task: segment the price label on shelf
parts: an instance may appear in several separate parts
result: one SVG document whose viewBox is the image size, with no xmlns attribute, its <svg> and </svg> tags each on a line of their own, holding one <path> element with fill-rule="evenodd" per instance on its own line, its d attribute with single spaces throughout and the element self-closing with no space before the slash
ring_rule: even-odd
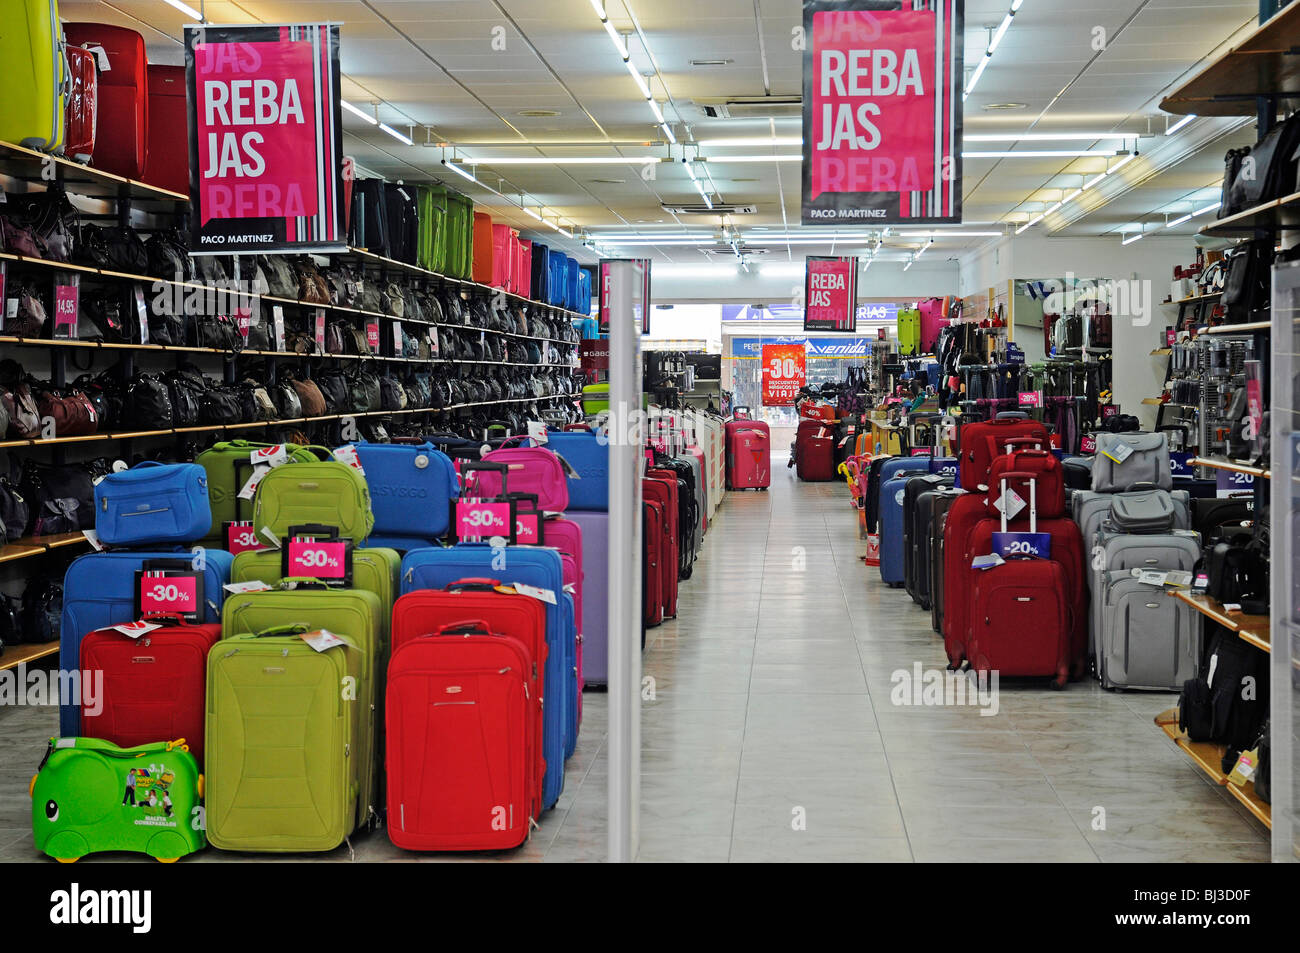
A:
<svg viewBox="0 0 1300 953">
<path fill-rule="evenodd" d="M 1220 498 L 1235 496 L 1244 492 L 1253 491 L 1255 487 L 1255 475 L 1221 469 L 1216 471 L 1216 496 Z"/>
<path fill-rule="evenodd" d="M 326 349 L 326 315 L 324 309 L 316 309 L 314 315 L 314 331 L 315 343 L 318 353 L 325 353 Z"/>
<path fill-rule="evenodd" d="M 377 353 L 379 349 L 380 336 L 379 325 L 377 321 L 369 321 L 366 325 L 366 333 L 367 343 L 372 353 Z"/>
<path fill-rule="evenodd" d="M 517 514 L 515 519 L 516 543 L 523 545 L 537 545 L 541 543 L 541 514 L 533 512 Z"/>
<path fill-rule="evenodd" d="M 1175 451 L 1170 453 L 1170 464 L 1171 472 L 1174 477 L 1181 477 L 1192 478 L 1195 476 L 1194 469 L 1191 465 L 1193 454 L 1185 452 L 1179 452 Z"/>
<path fill-rule="evenodd" d="M 58 284 L 55 288 L 54 305 L 55 309 L 54 322 L 54 336 L 58 338 L 76 339 L 77 335 L 77 329 L 79 294 L 79 287 L 75 284 Z"/>
</svg>

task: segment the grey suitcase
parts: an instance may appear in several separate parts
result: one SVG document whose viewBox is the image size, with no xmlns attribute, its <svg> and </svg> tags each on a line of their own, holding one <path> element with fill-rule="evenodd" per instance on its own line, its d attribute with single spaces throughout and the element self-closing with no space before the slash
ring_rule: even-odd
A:
<svg viewBox="0 0 1300 953">
<path fill-rule="evenodd" d="M 1138 535 L 1115 533 L 1107 526 L 1096 536 L 1089 582 L 1094 596 L 1090 609 L 1090 652 L 1099 661 L 1104 615 L 1102 608 L 1105 584 L 1110 572 L 1122 572 L 1131 574 L 1133 570 L 1176 571 L 1191 571 L 1201 554 L 1199 535 L 1189 530 L 1180 530 L 1165 534 Z"/>
<path fill-rule="evenodd" d="M 1079 526 L 1085 547 L 1092 558 L 1096 558 L 1095 537 L 1111 514 L 1112 507 L 1122 494 L 1079 491 L 1074 494 L 1072 516 Z M 1174 509 L 1174 530 L 1190 528 L 1190 498 L 1187 491 L 1180 490 L 1169 493 Z M 1130 492 L 1147 493 L 1147 489 Z"/>
<path fill-rule="evenodd" d="M 1098 674 L 1103 688 L 1179 691 L 1184 682 L 1197 674 L 1202 630 L 1200 614 L 1188 604 L 1172 597 L 1160 588 L 1144 584 L 1124 569 L 1107 573 L 1103 586 L 1101 643 L 1097 659 Z"/>
<path fill-rule="evenodd" d="M 1150 485 L 1167 490 L 1172 489 L 1173 481 L 1168 444 L 1165 433 L 1097 433 L 1097 451 L 1094 458 L 1092 474 L 1092 490 L 1096 492 L 1121 492 L 1140 485 Z M 1119 464 L 1106 454 L 1117 453 L 1121 447 L 1129 448 L 1130 454 Z"/>
<path fill-rule="evenodd" d="M 689 463 L 695 475 L 695 498 L 700 520 L 700 524 L 696 534 L 697 550 L 702 541 L 707 518 L 707 489 L 705 481 L 707 477 L 698 459 L 690 454 L 684 454 L 676 458 Z"/>
<path fill-rule="evenodd" d="M 1136 534 L 1150 534 L 1167 532 L 1175 526 L 1177 519 L 1174 502 L 1169 491 L 1155 489 L 1115 494 L 1110 510 L 1109 521 L 1117 532 Z"/>
</svg>

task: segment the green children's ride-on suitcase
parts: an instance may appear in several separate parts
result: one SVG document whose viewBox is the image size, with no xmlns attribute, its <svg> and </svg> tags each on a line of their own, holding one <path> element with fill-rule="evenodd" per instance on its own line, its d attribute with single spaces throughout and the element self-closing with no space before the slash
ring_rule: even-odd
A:
<svg viewBox="0 0 1300 953">
<path fill-rule="evenodd" d="M 183 739 L 122 749 L 103 739 L 79 738 L 51 738 L 47 752 L 30 786 L 35 848 L 66 864 L 93 852 L 128 851 L 143 853 L 167 864 L 203 848 L 206 844 L 201 803 L 205 780 Z"/>
</svg>

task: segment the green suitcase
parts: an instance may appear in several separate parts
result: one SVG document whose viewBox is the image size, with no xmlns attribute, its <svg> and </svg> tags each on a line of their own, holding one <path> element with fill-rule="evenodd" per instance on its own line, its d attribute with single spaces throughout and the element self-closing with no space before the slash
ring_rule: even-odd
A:
<svg viewBox="0 0 1300 953">
<path fill-rule="evenodd" d="M 919 352 L 921 341 L 921 315 L 919 310 L 913 309 L 902 309 L 897 312 L 897 329 L 899 345 L 899 354 L 904 355 L 913 355 Z"/>
<path fill-rule="evenodd" d="M 353 700 L 341 686 L 361 683 L 364 652 L 349 643 L 318 652 L 296 634 L 320 627 L 309 623 L 268 626 L 238 633 L 213 645 L 208 657 L 205 757 L 207 770 L 205 798 L 207 837 L 212 846 L 227 850 L 267 852 L 328 851 L 338 846 L 355 829 L 358 797 L 358 722 L 365 705 L 359 693 Z"/>
<path fill-rule="evenodd" d="M 212 527 L 204 542 L 226 549 L 226 541 L 222 533 L 223 523 L 249 519 L 252 507 L 251 501 L 239 499 L 238 493 L 252 472 L 251 454 L 256 450 L 269 449 L 276 445 L 242 440 L 217 442 L 194 459 L 206 471 L 209 491 L 209 501 L 213 517 Z M 319 462 L 316 455 L 304 447 L 286 443 L 285 448 L 291 463 Z"/>
<path fill-rule="evenodd" d="M 66 60 L 63 51 L 63 31 L 56 0 L 7 0 L 0 8 L 4 12 L 0 29 L 0 61 L 5 67 L 4 94 L 0 98 L 0 140 L 43 151 L 60 151 L 64 145 L 65 91 L 68 81 Z"/>
<path fill-rule="evenodd" d="M 472 273 L 473 235 L 473 201 L 466 196 L 449 190 L 447 194 L 447 272 L 450 276 L 464 280 L 469 280 Z"/>
<path fill-rule="evenodd" d="M 317 524 L 338 526 L 339 535 L 353 540 L 355 545 L 361 545 L 373 528 L 374 520 L 368 486 L 360 470 L 333 458 L 333 452 L 323 447 L 309 447 L 325 452 L 321 461 L 276 467 L 266 474 L 255 490 L 252 521 L 259 534 L 268 529 L 277 538 L 284 538 L 290 527 Z"/>
<path fill-rule="evenodd" d="M 205 847 L 201 803 L 205 780 L 183 739 L 122 749 L 107 741 L 90 738 L 51 738 L 44 758 L 30 787 L 35 848 L 64 863 L 98 851 L 132 851 L 146 854 L 168 863 Z"/>
<path fill-rule="evenodd" d="M 446 244 L 447 236 L 447 190 L 439 185 L 422 185 L 417 187 L 417 200 L 419 208 L 420 234 L 418 257 L 419 266 L 427 270 L 443 274 L 447 266 Z"/>
<path fill-rule="evenodd" d="M 359 717 L 354 746 L 354 774 L 358 782 L 356 827 L 366 823 L 378 812 L 374 793 L 377 705 L 382 696 L 380 678 L 385 666 L 387 647 L 383 640 L 384 616 L 379 596 L 367 590 L 328 587 L 314 581 L 288 579 L 279 581 L 279 588 L 231 596 L 226 600 L 222 618 L 222 634 L 260 632 L 272 627 L 300 623 L 312 630 L 325 629 L 356 644 L 357 678 L 353 695 L 363 715 Z"/>
<path fill-rule="evenodd" d="M 590 416 L 609 410 L 609 382 L 603 382 L 595 384 L 590 384 L 583 387 L 583 410 L 585 415 Z"/>
</svg>

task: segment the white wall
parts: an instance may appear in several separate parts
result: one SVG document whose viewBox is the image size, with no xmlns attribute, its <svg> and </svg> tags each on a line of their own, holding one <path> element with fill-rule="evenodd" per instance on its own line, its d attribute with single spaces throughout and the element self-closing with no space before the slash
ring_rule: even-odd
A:
<svg viewBox="0 0 1300 953">
<path fill-rule="evenodd" d="M 786 262 L 752 265 L 749 274 L 730 264 L 688 266 L 657 263 L 652 267 L 652 298 L 655 303 L 700 302 L 733 303 L 788 303 L 802 296 L 803 264 L 801 260 L 795 263 Z M 878 261 L 859 274 L 859 299 L 881 298 L 899 301 L 958 293 L 959 263 L 941 258 L 932 251 L 904 273 L 902 262 Z"/>
</svg>

